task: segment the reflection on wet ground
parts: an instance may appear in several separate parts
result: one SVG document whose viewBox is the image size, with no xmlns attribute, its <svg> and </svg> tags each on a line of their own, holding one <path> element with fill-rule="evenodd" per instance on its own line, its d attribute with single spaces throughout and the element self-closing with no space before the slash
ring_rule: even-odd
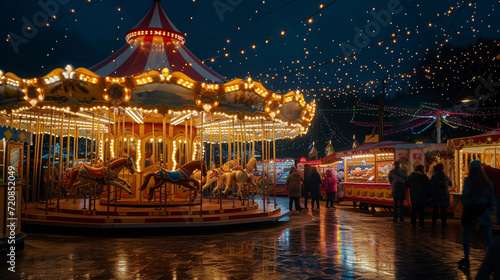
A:
<svg viewBox="0 0 500 280">
<path fill-rule="evenodd" d="M 269 224 L 240 226 L 235 228 L 209 229 L 193 229 L 174 231 L 168 229 L 132 231 L 124 233 L 108 232 L 85 235 L 74 231 L 70 236 L 57 233 L 40 233 L 28 232 L 25 250 L 17 254 L 16 273 L 9 272 L 3 259 L 0 268 L 1 279 L 307 279 L 466 279 L 475 275 L 485 252 L 485 246 L 478 231 L 472 241 L 470 275 L 459 270 L 456 263 L 463 256 L 459 220 L 450 221 L 445 232 L 411 228 L 410 223 L 393 223 L 390 212 L 374 212 L 355 209 L 351 206 L 341 206 L 334 210 L 323 208 L 318 212 L 303 212 Z M 285 209 L 289 198 L 278 198 L 278 203 Z"/>
</svg>

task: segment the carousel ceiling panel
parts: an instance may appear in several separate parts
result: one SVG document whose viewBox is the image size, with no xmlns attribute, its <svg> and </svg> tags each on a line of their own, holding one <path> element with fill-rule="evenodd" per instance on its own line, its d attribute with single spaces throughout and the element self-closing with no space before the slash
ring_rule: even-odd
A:
<svg viewBox="0 0 500 280">
<path fill-rule="evenodd" d="M 131 97 L 131 102 L 139 102 L 146 105 L 151 105 L 166 104 L 170 106 L 179 107 L 183 105 L 195 105 L 193 92 L 189 89 L 175 84 L 159 83 L 153 83 L 145 85 L 136 87 Z"/>
</svg>

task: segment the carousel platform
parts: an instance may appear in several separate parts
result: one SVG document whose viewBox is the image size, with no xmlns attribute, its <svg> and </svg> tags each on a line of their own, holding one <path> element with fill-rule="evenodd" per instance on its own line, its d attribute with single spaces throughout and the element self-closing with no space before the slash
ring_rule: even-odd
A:
<svg viewBox="0 0 500 280">
<path fill-rule="evenodd" d="M 83 199 L 77 199 L 75 204 L 71 201 L 61 201 L 58 209 L 55 204 L 50 205 L 46 214 L 45 204 L 28 204 L 28 208 L 22 212 L 22 223 L 25 225 L 82 228 L 174 228 L 197 227 L 208 227 L 255 223 L 276 221 L 289 214 L 288 210 L 284 213 L 278 205 L 275 209 L 272 204 L 267 204 L 264 212 L 261 200 L 249 203 L 242 206 L 240 201 L 236 201 L 233 208 L 233 199 L 223 199 L 222 208 L 213 198 L 211 202 L 204 199 L 202 209 L 200 205 L 169 206 L 160 208 L 156 206 L 148 207 L 129 207 L 117 206 L 115 211 L 115 206 L 110 206 L 109 218 L 106 205 L 97 205 L 95 210 L 84 209 Z"/>
</svg>

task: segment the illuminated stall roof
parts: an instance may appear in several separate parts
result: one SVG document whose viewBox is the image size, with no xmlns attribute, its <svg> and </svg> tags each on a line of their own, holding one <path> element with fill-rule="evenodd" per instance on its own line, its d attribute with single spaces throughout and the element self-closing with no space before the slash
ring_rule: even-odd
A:
<svg viewBox="0 0 500 280">
<path fill-rule="evenodd" d="M 384 142 L 373 143 L 369 143 L 361 145 L 353 149 L 346 151 L 342 151 L 335 154 L 338 157 L 343 157 L 353 155 L 365 154 L 372 153 L 370 154 L 379 153 L 388 153 L 392 152 L 392 154 L 395 150 L 395 146 L 407 143 L 403 141 L 382 141 Z"/>
<path fill-rule="evenodd" d="M 460 138 L 450 139 L 447 142 L 448 147 L 454 149 L 461 149 L 465 146 L 473 146 L 496 145 L 500 145 L 500 129 L 496 129 L 488 132 L 473 136 L 464 137 Z"/>
</svg>

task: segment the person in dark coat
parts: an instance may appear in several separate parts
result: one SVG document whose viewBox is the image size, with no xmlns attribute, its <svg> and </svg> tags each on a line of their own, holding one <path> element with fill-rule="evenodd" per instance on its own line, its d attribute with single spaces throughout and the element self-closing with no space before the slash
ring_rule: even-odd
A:
<svg viewBox="0 0 500 280">
<path fill-rule="evenodd" d="M 495 207 L 494 194 L 494 188 L 493 184 L 486 175 L 481 166 L 481 162 L 478 160 L 474 160 L 469 165 L 469 175 L 464 179 L 463 188 L 464 213 L 462 219 L 463 230 L 462 231 L 462 238 L 464 254 L 464 258 L 458 262 L 458 266 L 469 268 L 470 264 L 469 258 L 471 234 L 476 226 L 479 225 L 489 248 L 493 240 L 492 235 L 492 229 L 493 221 L 491 217 L 491 209 Z"/>
<path fill-rule="evenodd" d="M 450 179 L 444 172 L 444 165 L 440 163 L 434 167 L 434 173 L 431 179 L 431 206 L 433 207 L 432 220 L 432 228 L 435 228 L 437 223 L 438 213 L 440 210 L 441 214 L 441 219 L 442 223 L 441 226 L 444 231 L 447 219 L 447 209 L 450 204 L 450 194 L 448 189 L 452 184 Z"/>
<path fill-rule="evenodd" d="M 410 198 L 412 207 L 411 216 L 411 225 L 414 226 L 416 225 L 416 219 L 418 214 L 419 224 L 419 228 L 424 228 L 425 216 L 425 208 L 429 202 L 431 186 L 430 181 L 427 176 L 424 172 L 424 165 L 418 165 L 415 167 L 415 171 L 410 174 L 405 184 L 406 188 L 409 188 L 410 192 Z"/>
<path fill-rule="evenodd" d="M 316 167 L 313 167 L 311 173 L 309 177 L 309 183 L 311 195 L 311 209 L 314 210 L 314 202 L 316 202 L 317 206 L 318 211 L 320 207 L 319 205 L 319 201 L 321 196 L 321 186 L 325 187 L 324 186 L 321 177 Z"/>
<path fill-rule="evenodd" d="M 301 187 L 301 183 L 304 181 L 301 174 L 300 173 L 295 166 L 292 166 L 289 174 L 286 180 L 286 185 L 288 190 L 289 200 L 289 210 L 292 211 L 293 204 L 295 203 L 295 211 L 299 212 L 302 208 L 300 204 Z"/>
<path fill-rule="evenodd" d="M 486 174 L 493 183 L 495 187 L 495 202 L 497 206 L 496 209 L 496 221 L 498 225 L 500 222 L 500 169 L 494 168 L 486 164 L 482 166 L 482 168 Z"/>
<path fill-rule="evenodd" d="M 304 209 L 308 209 L 307 204 L 308 206 L 308 201 L 310 190 L 309 177 L 311 173 L 312 169 L 310 165 L 306 164 L 304 166 L 304 183 L 302 189 L 302 195 L 304 198 Z"/>
<path fill-rule="evenodd" d="M 394 168 L 390 171 L 388 176 L 391 187 L 392 194 L 393 200 L 393 222 L 397 223 L 398 213 L 399 211 L 399 217 L 401 222 L 404 222 L 404 201 L 406 197 L 406 193 L 405 184 L 407 177 L 406 173 L 400 166 L 400 162 L 395 160 L 394 164 Z"/>
</svg>

